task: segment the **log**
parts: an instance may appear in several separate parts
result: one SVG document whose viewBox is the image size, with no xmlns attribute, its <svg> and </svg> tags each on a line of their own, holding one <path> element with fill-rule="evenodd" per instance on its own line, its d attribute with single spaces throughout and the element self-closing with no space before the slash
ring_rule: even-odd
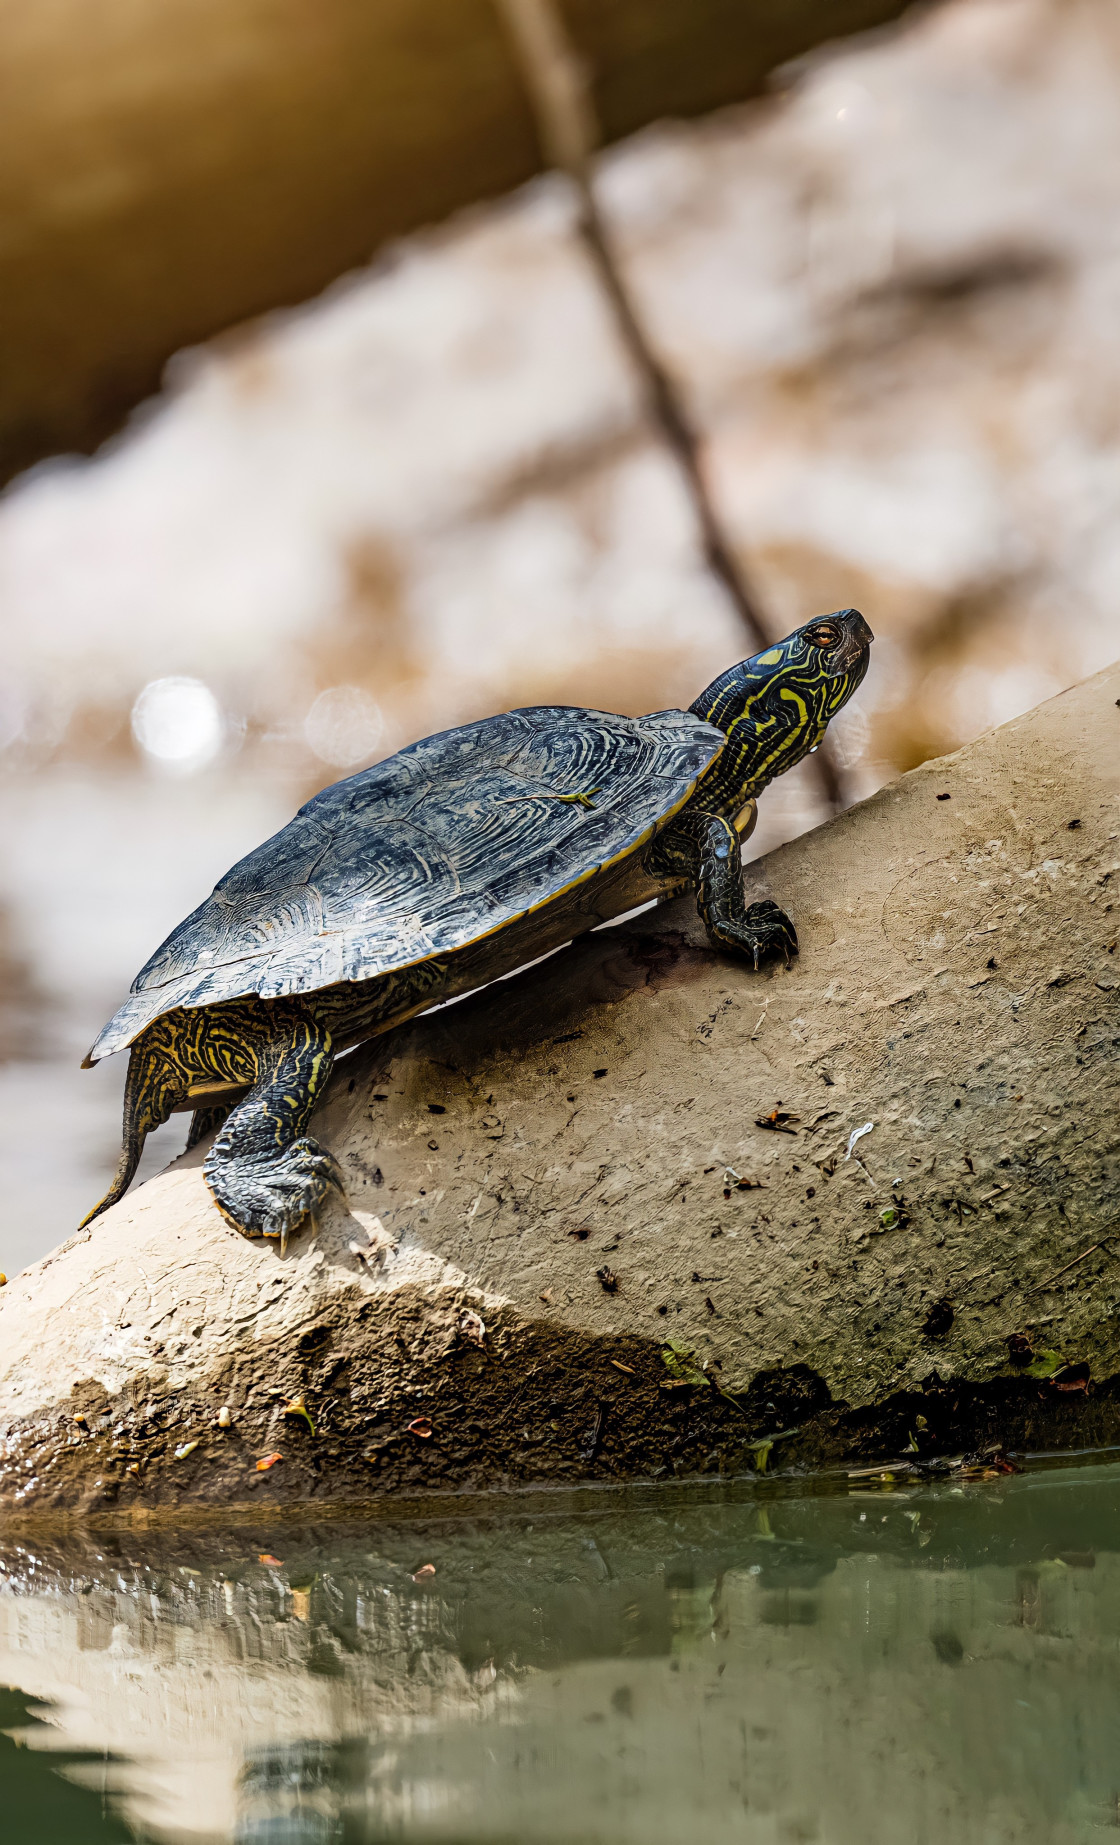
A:
<svg viewBox="0 0 1120 1845">
<path fill-rule="evenodd" d="M 490 0 L 175 0 L 140 7 L 122 0 L 46 0 L 32 8 L 10 2 L 0 9 L 0 51 L 8 84 L 0 132 L 4 234 L 0 244 L 4 339 L 0 360 L 0 480 L 52 453 L 93 448 L 157 385 L 171 354 L 257 314 L 305 299 L 372 255 L 385 241 L 522 183 L 541 167 L 532 122 L 506 37 Z M 666 114 L 697 114 L 759 92 L 774 67 L 826 39 L 878 25 L 903 10 L 900 0 L 582 0 L 571 0 L 570 27 L 596 74 L 596 99 L 608 139 L 617 139 Z"/>
<path fill-rule="evenodd" d="M 1118 1439 L 1120 1224 L 1116 1216 L 1120 948 L 1120 664 L 747 867 L 748 895 L 775 897 L 797 920 L 801 957 L 760 973 L 711 951 L 686 899 L 596 932 L 545 962 L 365 1045 L 340 1062 L 313 1128 L 344 1167 L 349 1195 L 287 1250 L 239 1239 L 208 1200 L 199 1147 L 0 1292 L 0 1505 L 6 1517 L 142 1520 L 384 1500 L 399 1508 L 432 1496 L 901 1459 L 907 1467 L 987 1444 L 1082 1447 Z"/>
</svg>

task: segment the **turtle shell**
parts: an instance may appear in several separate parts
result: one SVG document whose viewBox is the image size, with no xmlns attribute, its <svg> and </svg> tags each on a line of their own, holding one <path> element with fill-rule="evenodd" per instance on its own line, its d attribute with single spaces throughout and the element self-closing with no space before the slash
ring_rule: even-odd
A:
<svg viewBox="0 0 1120 1845">
<path fill-rule="evenodd" d="M 525 708 L 428 737 L 314 796 L 287 826 L 237 863 L 153 955 L 89 1053 L 88 1064 L 127 1046 L 155 1017 L 174 1008 L 205 1006 L 252 994 L 270 998 L 358 982 L 469 948 L 483 937 L 510 930 L 509 955 L 496 955 L 492 974 L 519 965 L 517 922 L 638 851 L 683 805 L 727 741 L 721 730 L 676 709 L 633 719 L 579 708 Z M 592 807 L 555 797 L 590 794 Z"/>
</svg>

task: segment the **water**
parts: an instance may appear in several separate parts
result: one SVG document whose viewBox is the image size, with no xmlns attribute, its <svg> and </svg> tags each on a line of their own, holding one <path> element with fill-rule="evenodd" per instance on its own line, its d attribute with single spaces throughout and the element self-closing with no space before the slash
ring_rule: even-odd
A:
<svg viewBox="0 0 1120 1845">
<path fill-rule="evenodd" d="M 169 1845 L 357 1845 L 374 1840 L 611 1845 L 703 1838 L 705 1845 L 1075 1845 L 1120 1825 L 1120 1464 L 1039 1469 L 955 1486 L 886 1487 L 858 1477 L 831 1488 L 726 1489 L 721 1499 L 662 1493 L 641 1503 L 596 1499 L 590 1508 L 471 1520 L 242 1528 L 234 1531 L 7 1540 L 0 1606 L 0 1709 L 0 1832 L 8 1845 L 92 1845 L 136 1837 Z"/>
</svg>

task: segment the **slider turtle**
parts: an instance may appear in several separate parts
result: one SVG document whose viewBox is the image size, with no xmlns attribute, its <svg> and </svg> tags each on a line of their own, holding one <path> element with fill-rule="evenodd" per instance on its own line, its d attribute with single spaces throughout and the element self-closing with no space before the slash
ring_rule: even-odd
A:
<svg viewBox="0 0 1120 1845">
<path fill-rule="evenodd" d="M 123 1149 L 113 1183 L 86 1223 L 125 1194 L 148 1133 L 178 1109 L 193 1110 L 190 1145 L 217 1128 L 203 1171 L 219 1210 L 241 1233 L 285 1239 L 318 1206 L 337 1174 L 332 1159 L 305 1130 L 338 1053 L 437 1003 L 498 977 L 641 903 L 692 888 L 712 945 L 758 963 L 764 954 L 797 952 L 794 926 L 774 903 L 743 901 L 740 846 L 756 819 L 755 796 L 813 749 L 866 673 L 872 634 L 858 611 L 848 609 L 813 621 L 719 676 L 689 707 L 632 718 L 572 707 L 520 709 L 431 736 L 317 794 L 285 828 L 237 863 L 155 952 L 82 1066 L 131 1046 L 125 1087 Z"/>
</svg>

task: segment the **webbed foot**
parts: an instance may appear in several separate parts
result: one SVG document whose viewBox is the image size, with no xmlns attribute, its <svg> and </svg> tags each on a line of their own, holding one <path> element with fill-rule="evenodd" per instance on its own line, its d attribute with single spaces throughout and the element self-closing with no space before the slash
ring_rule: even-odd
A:
<svg viewBox="0 0 1120 1845">
<path fill-rule="evenodd" d="M 341 1175 L 334 1159 L 314 1140 L 304 1135 L 279 1152 L 265 1157 L 223 1152 L 216 1147 L 204 1164 L 204 1176 L 220 1211 L 245 1236 L 279 1237 L 282 1254 L 288 1238 L 309 1215 L 313 1216 L 332 1184 L 342 1189 Z"/>
<path fill-rule="evenodd" d="M 741 918 L 724 918 L 714 927 L 709 926 L 709 934 L 718 946 L 730 948 L 750 957 L 756 971 L 762 959 L 771 954 L 780 954 L 788 967 L 792 955 L 798 954 L 798 940 L 792 920 L 772 901 L 764 900 L 747 905 Z"/>
</svg>

